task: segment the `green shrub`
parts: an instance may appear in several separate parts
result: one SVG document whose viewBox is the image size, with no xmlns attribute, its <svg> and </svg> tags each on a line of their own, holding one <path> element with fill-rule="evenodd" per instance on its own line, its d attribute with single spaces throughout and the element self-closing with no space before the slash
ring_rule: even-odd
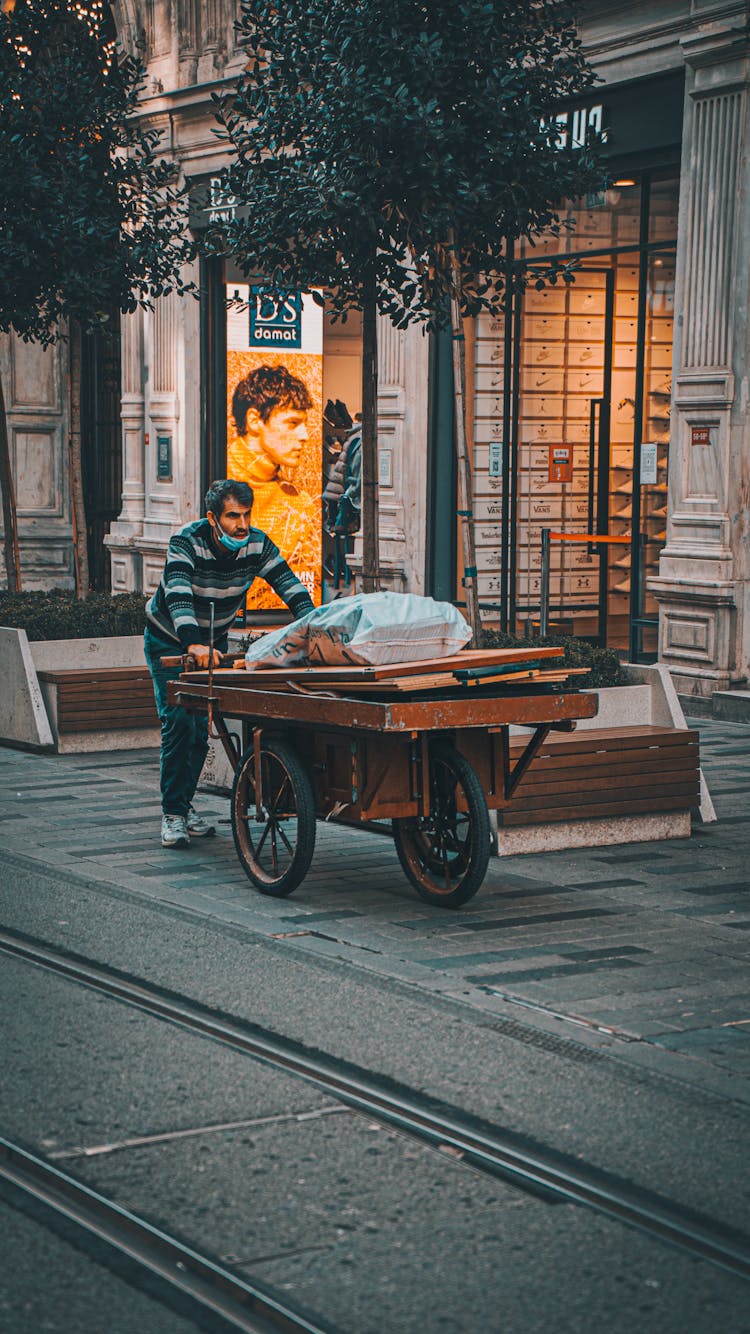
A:
<svg viewBox="0 0 750 1334">
<path fill-rule="evenodd" d="M 617 651 L 595 646 L 585 640 L 561 636 L 548 636 L 543 638 L 528 640 L 486 628 L 482 634 L 482 647 L 490 648 L 522 647 L 528 649 L 544 646 L 558 646 L 564 648 L 564 664 L 569 667 L 589 667 L 589 675 L 577 678 L 577 686 L 599 688 L 626 684 Z"/>
<path fill-rule="evenodd" d="M 32 592 L 17 594 L 0 592 L 0 626 L 23 628 L 30 640 L 81 639 L 142 634 L 145 624 L 145 595 L 130 593 L 112 596 L 100 593 L 91 594 L 86 600 L 78 600 L 73 593 L 58 590 L 47 592 Z"/>
</svg>

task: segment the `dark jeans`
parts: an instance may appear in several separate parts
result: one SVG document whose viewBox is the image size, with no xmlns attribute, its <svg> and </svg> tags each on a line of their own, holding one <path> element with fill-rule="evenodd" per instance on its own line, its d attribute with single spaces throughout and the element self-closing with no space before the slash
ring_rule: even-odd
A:
<svg viewBox="0 0 750 1334">
<path fill-rule="evenodd" d="M 161 722 L 161 746 L 160 771 L 162 810 L 165 814 L 186 816 L 196 789 L 208 748 L 207 717 L 187 712 L 183 707 L 167 704 L 167 683 L 180 677 L 180 668 L 162 668 L 159 661 L 162 656 L 177 656 L 180 652 L 180 646 L 160 638 L 147 626 L 144 638 L 145 655 L 153 681 L 157 709 Z"/>
</svg>

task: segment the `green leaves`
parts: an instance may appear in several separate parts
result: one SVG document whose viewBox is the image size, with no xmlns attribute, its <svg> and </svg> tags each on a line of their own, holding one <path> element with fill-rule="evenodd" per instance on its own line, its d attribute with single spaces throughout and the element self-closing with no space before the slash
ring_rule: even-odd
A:
<svg viewBox="0 0 750 1334">
<path fill-rule="evenodd" d="M 335 311 L 362 304 L 366 274 L 375 266 L 379 309 L 401 325 L 417 320 L 431 322 L 450 288 L 445 238 L 453 232 L 460 239 L 459 256 L 465 287 L 464 313 L 501 309 L 504 292 L 507 238 L 531 237 L 558 224 L 557 201 L 600 184 L 593 153 L 557 150 L 554 116 L 560 103 L 589 89 L 594 77 L 585 64 L 568 5 L 558 0 L 368 0 L 243 0 L 240 26 L 248 51 L 248 69 L 231 93 L 217 100 L 218 118 L 237 154 L 225 182 L 243 207 L 243 218 L 206 240 L 210 248 L 237 251 L 245 271 L 281 272 L 288 286 L 324 286 Z"/>
<path fill-rule="evenodd" d="M 22 337 L 47 343 L 56 339 L 59 321 L 75 317 L 87 328 L 96 326 L 105 311 L 130 309 L 167 290 L 186 290 L 179 273 L 191 250 L 186 231 L 186 204 L 175 184 L 175 165 L 158 159 L 159 134 L 153 129 L 142 129 L 133 115 L 144 71 L 131 58 L 113 59 L 113 47 L 99 6 L 83 18 L 62 0 L 19 0 L 13 12 L 0 16 L 0 331 L 13 326 Z"/>
<path fill-rule="evenodd" d="M 8 593 L 0 591 L 0 624 L 25 629 L 30 641 L 71 638 L 108 637 L 141 634 L 145 626 L 145 600 L 143 595 L 133 593 L 120 595 L 92 594 L 85 600 L 79 600 L 75 594 L 58 590 L 50 592 Z"/>
</svg>

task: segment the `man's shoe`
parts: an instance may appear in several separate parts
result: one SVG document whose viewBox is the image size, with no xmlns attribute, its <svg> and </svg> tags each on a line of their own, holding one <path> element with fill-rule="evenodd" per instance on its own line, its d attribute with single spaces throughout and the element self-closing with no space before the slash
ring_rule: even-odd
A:
<svg viewBox="0 0 750 1334">
<path fill-rule="evenodd" d="M 187 822 L 185 816 L 164 814 L 162 818 L 161 831 L 161 838 L 162 846 L 168 848 L 187 848 L 190 843 L 190 839 Z"/>
<path fill-rule="evenodd" d="M 186 821 L 188 834 L 192 838 L 200 838 L 213 836 L 216 833 L 215 826 L 209 823 L 190 805 Z"/>
</svg>

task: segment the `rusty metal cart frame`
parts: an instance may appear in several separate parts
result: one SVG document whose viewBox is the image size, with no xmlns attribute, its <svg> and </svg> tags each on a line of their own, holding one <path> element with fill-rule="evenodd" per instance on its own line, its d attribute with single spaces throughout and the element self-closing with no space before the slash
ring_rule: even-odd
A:
<svg viewBox="0 0 750 1334">
<path fill-rule="evenodd" d="M 220 740 L 234 772 L 231 812 L 235 846 L 247 876 L 262 893 L 284 897 L 298 886 L 309 869 L 314 849 L 317 818 L 357 826 L 391 821 L 397 853 L 406 876 L 423 899 L 443 907 L 459 907 L 475 894 L 485 877 L 492 845 L 488 809 L 505 807 L 551 729 L 572 731 L 578 719 L 596 714 L 596 695 L 559 690 L 494 693 L 491 687 L 420 698 L 403 692 L 396 698 L 360 698 L 319 689 L 271 688 L 250 683 L 247 672 L 186 672 L 169 686 L 169 701 L 208 716 L 211 732 Z M 508 728 L 515 724 L 532 728 L 532 735 L 517 761 L 511 765 Z M 243 743 L 227 728 L 228 718 L 241 721 Z"/>
</svg>

